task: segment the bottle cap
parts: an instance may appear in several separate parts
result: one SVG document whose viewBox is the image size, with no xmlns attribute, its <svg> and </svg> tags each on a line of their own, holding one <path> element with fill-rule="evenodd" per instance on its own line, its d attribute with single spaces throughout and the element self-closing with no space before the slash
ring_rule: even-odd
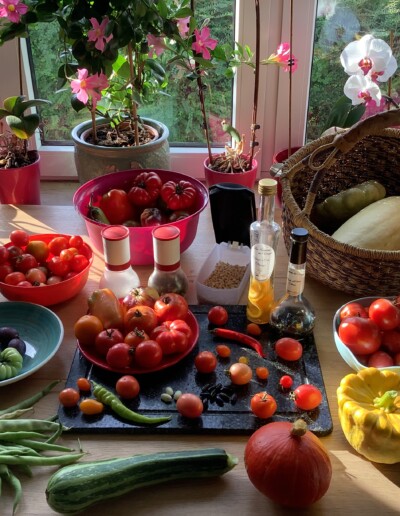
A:
<svg viewBox="0 0 400 516">
<path fill-rule="evenodd" d="M 259 181 L 258 186 L 258 193 L 261 195 L 275 195 L 277 191 L 277 182 L 275 179 L 269 178 L 264 178 Z"/>
<path fill-rule="evenodd" d="M 104 253 L 104 257 L 106 266 L 109 270 L 116 271 L 124 270 L 130 266 L 130 251 L 129 230 L 126 226 L 110 226 L 102 230 L 102 237 Z"/>
<path fill-rule="evenodd" d="M 159 226 L 154 229 L 152 233 L 153 239 L 153 249 L 155 266 L 160 270 L 167 271 L 174 270 L 178 268 L 180 264 L 180 230 L 175 226 Z"/>
<path fill-rule="evenodd" d="M 305 228 L 293 228 L 291 231 L 291 237 L 292 243 L 290 257 L 290 262 L 294 264 L 301 265 L 306 262 L 307 244 L 308 237 L 309 233 Z"/>
</svg>

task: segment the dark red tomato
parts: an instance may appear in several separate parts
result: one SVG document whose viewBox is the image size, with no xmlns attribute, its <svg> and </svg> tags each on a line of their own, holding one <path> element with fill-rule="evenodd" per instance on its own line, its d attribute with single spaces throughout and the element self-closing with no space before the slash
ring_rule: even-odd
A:
<svg viewBox="0 0 400 516">
<path fill-rule="evenodd" d="M 217 326 L 221 326 L 227 323 L 228 319 L 228 313 L 226 309 L 222 306 L 217 305 L 211 308 L 208 313 L 208 319 L 211 324 L 213 324 Z"/>
<path fill-rule="evenodd" d="M 392 357 L 387 353 L 383 351 L 377 351 L 369 356 L 368 363 L 368 367 L 373 367 L 380 368 L 389 367 L 394 365 L 394 361 Z"/>
<path fill-rule="evenodd" d="M 159 196 L 162 185 L 162 181 L 158 174 L 154 172 L 141 172 L 135 179 L 131 188 L 128 193 L 129 202 L 136 206 L 147 207 L 152 206 Z"/>
<path fill-rule="evenodd" d="M 117 380 L 116 385 L 116 391 L 119 396 L 124 399 L 133 399 L 137 397 L 140 391 L 140 385 L 138 381 L 134 376 L 130 375 L 124 375 Z"/>
<path fill-rule="evenodd" d="M 400 310 L 394 305 L 392 301 L 383 298 L 373 301 L 369 307 L 369 311 L 368 313 L 371 320 L 375 322 L 378 327 L 382 330 L 391 330 L 397 328 L 400 324 Z"/>
<path fill-rule="evenodd" d="M 129 332 L 125 335 L 124 342 L 128 344 L 131 348 L 136 348 L 138 344 L 146 340 L 149 340 L 149 337 L 147 333 L 142 330 L 135 328 L 135 329 Z"/>
<path fill-rule="evenodd" d="M 10 264 L 5 263 L 0 265 L 0 281 L 4 282 L 5 278 L 8 274 L 12 273 L 14 269 L 13 268 Z"/>
<path fill-rule="evenodd" d="M 166 325 L 162 325 L 155 328 L 152 333 L 152 338 L 158 342 L 162 349 L 164 355 L 171 355 L 177 353 L 182 353 L 187 349 L 188 345 L 188 338 L 186 334 L 181 332 L 177 330 L 172 329 Z"/>
<path fill-rule="evenodd" d="M 132 361 L 132 350 L 130 346 L 123 342 L 119 342 L 121 343 L 114 344 L 108 351 L 106 355 L 106 361 L 110 367 L 117 369 L 122 369 L 126 368 L 130 366 Z"/>
<path fill-rule="evenodd" d="M 346 304 L 340 312 L 340 321 L 342 321 L 346 318 L 348 317 L 352 317 L 356 316 L 361 317 L 368 318 L 368 312 L 366 308 L 364 306 L 357 302 L 351 302 Z"/>
<path fill-rule="evenodd" d="M 117 329 L 105 329 L 98 334 L 95 339 L 95 347 L 98 354 L 105 357 L 109 349 L 114 345 L 118 343 L 124 342 L 124 337 L 122 333 Z"/>
<path fill-rule="evenodd" d="M 158 320 L 155 311 L 151 307 L 144 305 L 140 305 L 131 308 L 127 311 L 125 315 L 124 320 L 125 327 L 128 332 L 137 329 L 142 330 L 150 335 L 151 333 L 158 324 Z"/>
<path fill-rule="evenodd" d="M 161 211 L 155 207 L 150 208 L 145 208 L 142 212 L 140 216 L 140 223 L 142 227 L 147 227 L 160 226 L 164 221 L 163 215 Z"/>
<path fill-rule="evenodd" d="M 212 372 L 216 369 L 217 363 L 217 359 L 213 352 L 207 351 L 202 351 L 196 356 L 194 361 L 196 369 L 201 373 L 207 374 Z"/>
<path fill-rule="evenodd" d="M 25 274 L 21 272 L 12 272 L 7 275 L 6 275 L 4 279 L 4 283 L 11 285 L 16 285 L 21 282 L 26 280 Z"/>
<path fill-rule="evenodd" d="M 48 260 L 47 265 L 50 271 L 53 275 L 64 277 L 68 273 L 70 269 L 69 262 L 67 262 L 61 259 L 60 256 L 54 256 Z"/>
<path fill-rule="evenodd" d="M 390 354 L 394 355 L 400 352 L 400 330 L 390 330 L 382 332 L 382 345 Z"/>
<path fill-rule="evenodd" d="M 294 391 L 294 399 L 296 406 L 302 410 L 307 410 L 305 411 L 313 410 L 319 406 L 323 399 L 321 391 L 315 386 L 311 384 L 304 384 L 297 387 Z"/>
<path fill-rule="evenodd" d="M 17 257 L 14 264 L 15 270 L 26 273 L 28 270 L 34 268 L 38 266 L 38 263 L 36 259 L 33 255 L 26 253 L 24 253 Z"/>
<path fill-rule="evenodd" d="M 21 247 L 21 248 L 26 246 L 29 242 L 29 236 L 27 232 L 23 230 L 15 230 L 10 233 L 9 237 L 11 242 L 16 246 Z"/>
<path fill-rule="evenodd" d="M 166 182 L 162 187 L 160 193 L 162 199 L 166 204 L 167 208 L 171 210 L 184 210 L 191 207 L 194 203 L 196 198 L 196 190 L 192 184 L 189 181 L 181 180 L 177 182 L 171 180 Z"/>
<path fill-rule="evenodd" d="M 70 266 L 73 272 L 80 272 L 82 271 L 89 265 L 89 261 L 87 257 L 81 254 L 77 254 L 73 256 L 72 257 L 70 261 Z"/>
<path fill-rule="evenodd" d="M 77 235 L 74 235 L 70 237 L 69 242 L 69 246 L 74 248 L 79 249 L 83 244 L 83 239 L 81 236 Z"/>
<path fill-rule="evenodd" d="M 178 319 L 186 319 L 189 310 L 187 301 L 184 297 L 179 294 L 175 293 L 168 293 L 163 295 L 157 299 L 154 305 L 154 310 L 160 322 L 168 321 L 172 321 Z"/>
<path fill-rule="evenodd" d="M 278 356 L 284 360 L 291 361 L 295 361 L 300 359 L 302 355 L 303 349 L 301 344 L 298 340 L 287 337 L 283 337 L 285 338 L 278 339 L 275 344 L 275 351 Z"/>
<path fill-rule="evenodd" d="M 0 264 L 4 264 L 8 262 L 9 258 L 9 252 L 7 248 L 3 245 L 0 244 Z"/>
<path fill-rule="evenodd" d="M 69 240 L 68 238 L 63 236 L 58 236 L 60 237 L 54 237 L 48 244 L 49 251 L 55 256 L 59 256 L 61 252 L 63 249 L 67 249 L 69 246 Z"/>
<path fill-rule="evenodd" d="M 156 341 L 152 340 L 148 340 L 141 343 L 135 348 L 134 355 L 134 360 L 137 366 L 146 369 L 150 369 L 158 366 L 161 362 L 163 357 L 162 348 Z"/>
<path fill-rule="evenodd" d="M 24 251 L 19 247 L 14 245 L 12 245 L 8 247 L 9 257 L 9 262 L 13 265 L 15 262 L 18 256 L 22 255 Z"/>
<path fill-rule="evenodd" d="M 204 408 L 202 400 L 196 395 L 191 393 L 184 393 L 177 399 L 176 406 L 178 413 L 184 417 L 191 418 L 196 418 L 200 417 L 203 412 Z"/>
<path fill-rule="evenodd" d="M 340 323 L 338 330 L 339 337 L 346 346 L 356 355 L 364 355 L 373 353 L 378 350 L 381 344 L 381 333 L 379 327 L 370 319 L 366 319 L 362 317 L 349 317 Z"/>
<path fill-rule="evenodd" d="M 17 284 L 17 286 L 26 287 L 28 288 L 33 287 L 33 284 L 30 282 L 26 280 L 22 281 Z"/>
<path fill-rule="evenodd" d="M 121 224 L 124 222 L 135 218 L 135 210 L 130 201 L 129 200 L 127 192 L 121 189 L 111 189 L 103 195 L 100 201 L 99 206 L 102 210 L 111 224 Z"/>
</svg>

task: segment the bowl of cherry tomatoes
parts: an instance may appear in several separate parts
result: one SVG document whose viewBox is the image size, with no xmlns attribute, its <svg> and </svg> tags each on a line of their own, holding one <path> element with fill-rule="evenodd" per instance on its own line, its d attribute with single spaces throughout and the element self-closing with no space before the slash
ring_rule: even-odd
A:
<svg viewBox="0 0 400 516">
<path fill-rule="evenodd" d="M 341 356 L 352 369 L 359 371 L 367 367 L 374 367 L 382 369 L 388 369 L 400 373 L 400 297 L 365 297 L 353 300 L 341 306 L 337 311 L 333 320 L 333 329 L 335 344 Z"/>
<path fill-rule="evenodd" d="M 129 228 L 130 238 L 131 265 L 148 265 L 153 263 L 153 249 L 152 232 L 154 227 L 165 224 L 172 224 L 180 230 L 181 253 L 185 251 L 192 243 L 196 234 L 200 214 L 207 205 L 209 196 L 208 189 L 199 181 L 182 173 L 158 169 L 142 169 L 116 172 L 98 177 L 82 185 L 75 193 L 73 199 L 74 206 L 84 221 L 91 241 L 96 249 L 103 253 L 102 230 L 109 225 L 124 225 Z"/>
<path fill-rule="evenodd" d="M 34 303 L 44 306 L 54 305 L 66 301 L 79 293 L 87 282 L 91 265 L 93 261 L 93 253 L 91 248 L 80 235 L 50 234 L 39 234 L 29 235 L 25 230 L 14 230 L 9 234 L 10 241 L 0 246 L 0 291 L 3 296 L 12 301 L 22 301 Z"/>
</svg>

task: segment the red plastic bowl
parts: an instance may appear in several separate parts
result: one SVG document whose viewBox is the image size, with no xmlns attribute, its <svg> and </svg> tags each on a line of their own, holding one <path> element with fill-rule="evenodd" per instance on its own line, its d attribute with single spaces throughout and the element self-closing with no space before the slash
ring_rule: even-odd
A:
<svg viewBox="0 0 400 516">
<path fill-rule="evenodd" d="M 193 213 L 184 219 L 174 222 L 173 225 L 179 228 L 182 254 L 192 243 L 196 234 L 200 214 L 207 205 L 209 196 L 207 188 L 199 181 L 187 175 L 171 171 L 156 169 L 139 169 L 122 171 L 100 176 L 85 183 L 75 192 L 73 199 L 74 206 L 85 222 L 90 239 L 96 249 L 103 253 L 103 246 L 101 232 L 107 225 L 91 219 L 87 216 L 89 203 L 92 197 L 93 204 L 97 205 L 101 195 L 114 188 L 129 190 L 134 178 L 142 172 L 155 171 L 164 182 L 171 180 L 177 181 L 184 180 L 188 181 L 195 187 L 198 194 Z M 153 263 L 153 250 L 152 233 L 153 227 L 129 227 L 130 237 L 131 265 L 148 265 Z"/>
<path fill-rule="evenodd" d="M 89 259 L 89 263 L 86 268 L 74 276 L 59 283 L 51 285 L 46 285 L 35 287 L 28 287 L 9 285 L 0 281 L 0 292 L 8 299 L 14 301 L 20 301 L 29 302 L 45 306 L 54 305 L 68 300 L 77 295 L 85 285 L 87 281 L 93 260 L 93 253 L 91 247 L 85 244 L 87 255 Z M 49 243 L 54 238 L 60 236 L 65 236 L 68 238 L 72 235 L 54 234 L 41 234 L 30 236 L 30 241 L 39 240 Z M 6 248 L 13 244 L 6 243 Z"/>
</svg>

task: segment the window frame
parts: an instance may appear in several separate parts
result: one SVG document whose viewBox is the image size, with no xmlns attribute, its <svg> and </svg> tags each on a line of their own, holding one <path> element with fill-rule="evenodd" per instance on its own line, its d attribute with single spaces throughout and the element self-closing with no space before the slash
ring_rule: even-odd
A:
<svg viewBox="0 0 400 516">
<path fill-rule="evenodd" d="M 290 12 L 293 8 L 292 50 L 299 62 L 298 70 L 291 77 L 291 147 L 304 145 L 306 122 L 316 7 L 317 0 L 303 0 L 299 3 L 292 0 L 260 0 L 261 19 L 261 56 L 266 57 L 276 50 L 281 41 L 290 41 Z M 274 66 L 262 66 L 260 73 L 260 82 L 258 108 L 258 122 L 262 128 L 256 133 L 259 144 L 256 158 L 259 163 L 259 176 L 265 175 L 269 170 L 275 153 L 289 146 L 289 91 L 290 79 L 288 74 Z M 40 151 L 42 179 L 78 179 L 74 161 L 74 146 L 50 146 L 42 145 L 38 134 L 35 140 L 36 148 Z M 234 83 L 233 112 L 234 125 L 246 136 L 246 141 L 250 141 L 250 129 L 252 114 L 253 88 L 253 74 L 249 67 L 238 68 Z M 190 147 L 170 147 L 171 169 L 199 178 L 203 178 L 203 162 L 207 155 L 206 148 Z M 8 80 L 0 83 L 0 98 L 5 98 L 19 91 L 18 76 L 17 43 L 15 39 L 0 48 L 0 61 L 4 68 L 8 70 Z M 249 0 L 236 0 L 236 16 L 235 39 L 255 49 L 255 9 L 249 9 Z M 26 43 L 22 38 L 21 45 L 25 72 L 25 90 L 29 99 L 34 97 L 29 65 Z"/>
</svg>

